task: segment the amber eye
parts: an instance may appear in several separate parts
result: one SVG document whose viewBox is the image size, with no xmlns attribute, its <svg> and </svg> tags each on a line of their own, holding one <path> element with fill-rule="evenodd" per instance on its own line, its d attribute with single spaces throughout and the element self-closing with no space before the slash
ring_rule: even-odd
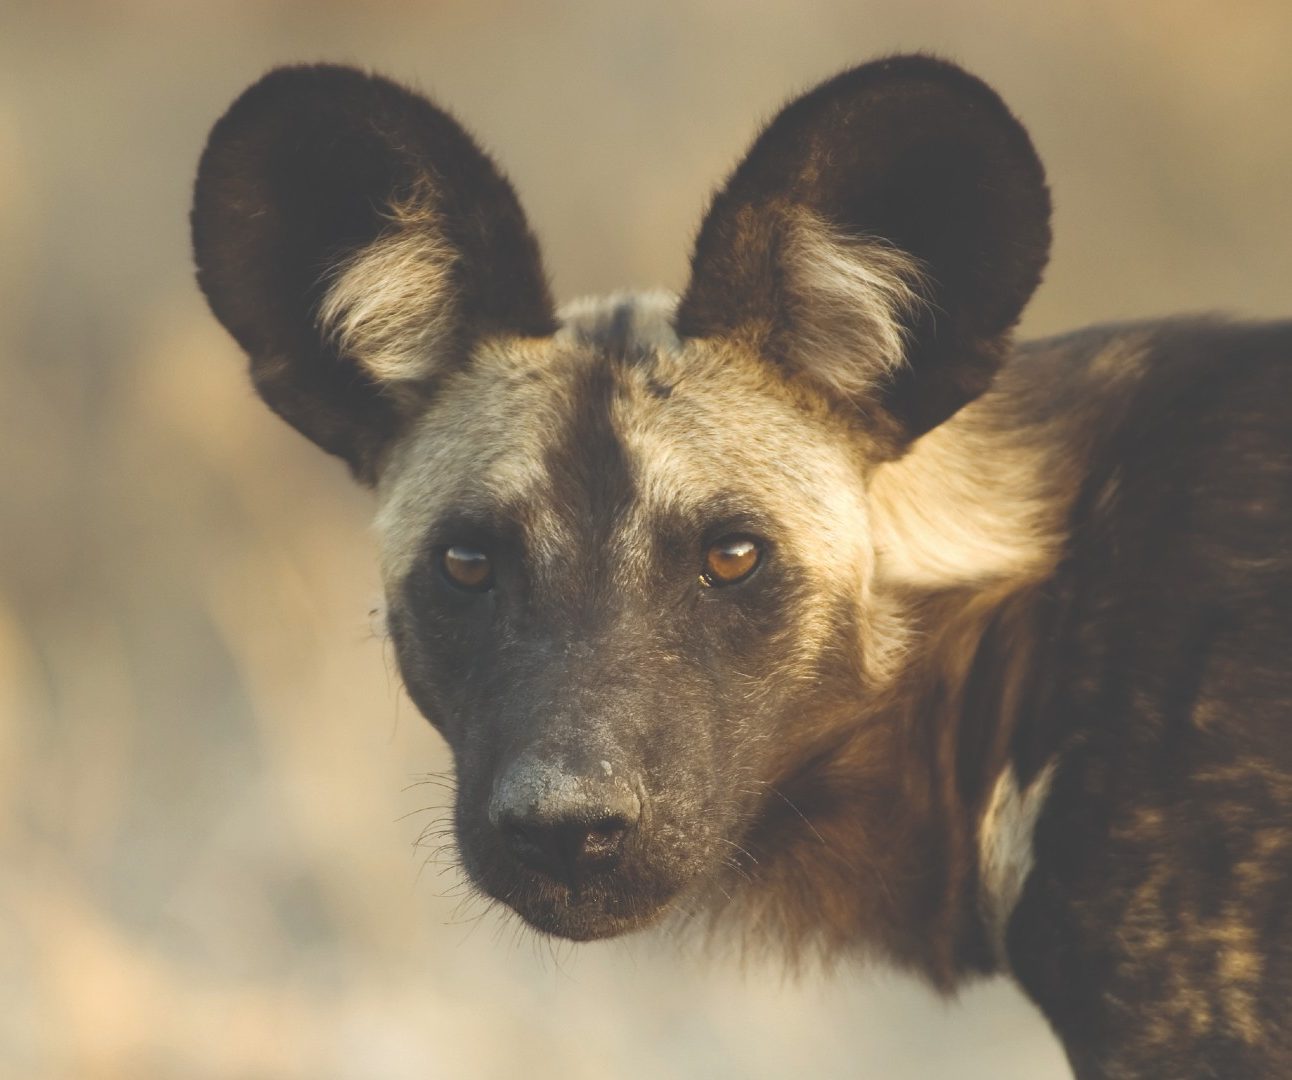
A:
<svg viewBox="0 0 1292 1080">
<path fill-rule="evenodd" d="M 721 539 L 709 547 L 705 555 L 704 566 L 701 576 L 702 583 L 708 586 L 720 586 L 734 584 L 748 577 L 758 565 L 762 551 L 756 541 L 746 536 L 730 536 Z"/>
<path fill-rule="evenodd" d="M 489 557 L 483 552 L 466 546 L 454 545 L 445 549 L 442 556 L 442 568 L 445 576 L 451 584 L 463 590 L 481 592 L 488 590 L 493 585 L 493 571 Z"/>
</svg>

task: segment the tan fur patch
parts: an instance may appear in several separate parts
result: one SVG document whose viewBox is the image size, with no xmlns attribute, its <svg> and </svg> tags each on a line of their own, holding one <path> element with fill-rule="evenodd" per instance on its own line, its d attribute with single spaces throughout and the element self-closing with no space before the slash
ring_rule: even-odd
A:
<svg viewBox="0 0 1292 1080">
<path fill-rule="evenodd" d="M 1029 440 L 999 429 L 989 421 L 996 403 L 988 395 L 919 439 L 904 457 L 878 466 L 870 484 L 871 513 L 881 576 L 886 582 L 924 589 L 988 583 L 1005 579 L 1034 580 L 1052 566 L 1062 543 L 1064 518 L 1075 486 L 1061 483 L 1070 470 L 1057 458 L 1064 445 L 1059 441 Z"/>
</svg>

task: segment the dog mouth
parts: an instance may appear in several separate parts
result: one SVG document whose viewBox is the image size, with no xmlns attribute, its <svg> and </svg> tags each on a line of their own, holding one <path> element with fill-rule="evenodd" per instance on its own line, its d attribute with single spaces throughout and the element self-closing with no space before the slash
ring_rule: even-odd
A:
<svg viewBox="0 0 1292 1080">
<path fill-rule="evenodd" d="M 533 929 L 543 934 L 579 942 L 611 938 L 645 928 L 661 920 L 670 910 L 681 889 L 661 881 L 648 882 L 613 871 L 568 883 L 553 880 L 537 872 L 521 870 L 499 889 L 492 883 L 478 883 L 485 893 L 512 909 Z"/>
<path fill-rule="evenodd" d="M 670 899 L 599 887 L 577 889 L 536 883 L 512 895 L 506 902 L 534 929 L 544 934 L 575 941 L 589 941 L 614 937 L 645 928 L 658 920 L 668 908 Z"/>
<path fill-rule="evenodd" d="M 507 850 L 491 843 L 475 848 L 459 842 L 463 869 L 480 892 L 515 911 L 531 928 L 542 934 L 578 942 L 610 938 L 644 929 L 665 919 L 685 896 L 689 896 L 706 876 L 706 845 L 689 846 L 688 852 L 636 850 L 614 861 L 557 871 L 555 867 L 542 868 L 524 863 Z"/>
</svg>

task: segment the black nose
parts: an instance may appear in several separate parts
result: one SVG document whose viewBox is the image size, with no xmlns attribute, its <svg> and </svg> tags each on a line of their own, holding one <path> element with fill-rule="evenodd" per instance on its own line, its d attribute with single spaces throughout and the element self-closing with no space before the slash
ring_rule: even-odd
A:
<svg viewBox="0 0 1292 1080">
<path fill-rule="evenodd" d="M 642 805 L 632 786 L 621 778 L 605 772 L 606 764 L 598 762 L 599 776 L 571 775 L 544 761 L 516 762 L 497 783 L 489 807 L 489 818 L 516 859 L 524 865 L 573 888 L 592 874 L 613 869 L 621 858 L 628 839 L 638 823 Z"/>
</svg>

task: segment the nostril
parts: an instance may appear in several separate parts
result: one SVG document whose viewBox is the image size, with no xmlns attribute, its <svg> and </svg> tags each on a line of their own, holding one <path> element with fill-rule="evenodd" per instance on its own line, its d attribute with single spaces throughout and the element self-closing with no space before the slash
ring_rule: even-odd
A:
<svg viewBox="0 0 1292 1080">
<path fill-rule="evenodd" d="M 552 877 L 572 884 L 581 876 L 591 871 L 609 869 L 620 859 L 630 824 L 620 816 L 610 816 L 591 823 L 569 821 L 551 824 L 510 821 L 503 824 L 502 833 L 513 854 L 523 863 Z"/>
<path fill-rule="evenodd" d="M 627 824 L 622 818 L 615 817 L 606 819 L 587 828 L 584 834 L 577 842 L 581 860 L 588 863 L 603 863 L 617 860 L 622 851 L 627 831 Z"/>
<path fill-rule="evenodd" d="M 506 823 L 502 830 L 507 843 L 517 857 L 527 864 L 534 864 L 545 858 L 543 827 L 527 827 L 512 823 Z"/>
</svg>

